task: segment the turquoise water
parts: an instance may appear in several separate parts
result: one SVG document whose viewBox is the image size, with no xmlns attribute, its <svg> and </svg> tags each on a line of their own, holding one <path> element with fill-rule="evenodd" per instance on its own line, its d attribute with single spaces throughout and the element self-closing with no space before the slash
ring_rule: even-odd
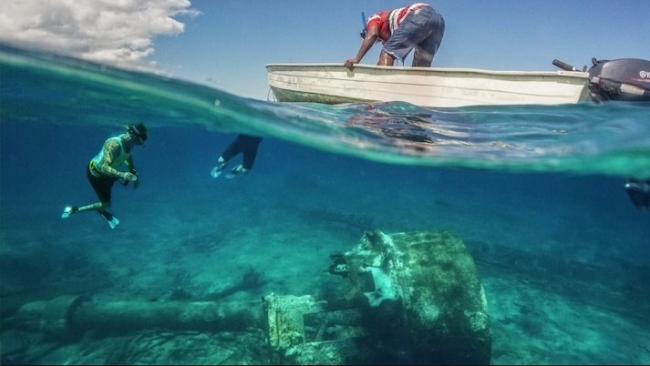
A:
<svg viewBox="0 0 650 366">
<path fill-rule="evenodd" d="M 124 120 L 145 119 L 150 126 L 202 126 L 212 130 L 243 131 L 278 138 L 324 150 L 389 163 L 482 168 L 496 170 L 589 173 L 645 178 L 650 177 L 650 127 L 646 105 L 620 103 L 603 105 L 588 104 L 553 107 L 526 106 L 520 107 L 485 107 L 437 110 L 425 109 L 404 103 L 395 103 L 334 106 L 313 104 L 291 105 L 261 102 L 257 100 L 243 99 L 215 89 L 168 78 L 132 73 L 50 55 L 27 53 L 5 48 L 0 55 L 3 68 L 3 120 L 17 123 L 34 120 L 75 125 L 93 124 L 119 126 Z M 28 114 L 22 109 L 27 102 L 31 107 Z"/>
<path fill-rule="evenodd" d="M 650 178 L 650 121 L 647 106 L 621 103 L 556 106 L 483 107 L 430 110 L 403 103 L 349 105 L 283 104 L 242 98 L 208 87 L 165 77 L 124 71 L 71 59 L 1 47 L 0 52 L 0 283 L 3 363 L 265 363 L 262 330 L 220 332 L 163 330 L 88 332 L 64 339 L 16 322 L 15 314 L 22 304 L 65 296 L 89 295 L 98 301 L 214 300 L 216 294 L 236 303 L 259 307 L 259 298 L 271 292 L 292 295 L 317 294 L 330 277 L 326 272 L 330 254 L 351 249 L 366 230 L 380 230 L 388 233 L 446 229 L 464 241 L 478 266 L 490 308 L 493 363 L 650 363 L 649 214 L 635 209 L 622 187 L 626 178 Z M 59 216 L 64 205 L 92 203 L 96 198 L 85 177 L 85 166 L 107 137 L 121 132 L 125 123 L 144 120 L 151 132 L 145 148 L 137 148 L 133 156 L 143 181 L 138 190 L 115 185 L 112 210 L 122 223 L 113 231 L 95 214 L 77 215 L 63 222 Z M 211 179 L 209 172 L 221 152 L 239 131 L 265 137 L 252 173 L 231 180 Z M 252 269 L 264 278 L 255 286 L 235 291 L 238 280 Z"/>
</svg>

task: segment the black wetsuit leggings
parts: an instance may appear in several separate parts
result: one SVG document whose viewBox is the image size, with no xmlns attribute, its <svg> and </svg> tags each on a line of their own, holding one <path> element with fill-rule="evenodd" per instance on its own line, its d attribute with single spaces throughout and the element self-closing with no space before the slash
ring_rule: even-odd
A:
<svg viewBox="0 0 650 366">
<path fill-rule="evenodd" d="M 87 166 L 87 178 L 89 182 L 94 190 L 100 202 L 105 203 L 111 203 L 112 189 L 113 185 L 116 180 L 117 179 L 109 177 L 101 176 L 97 177 L 91 173 L 90 166 Z"/>
<path fill-rule="evenodd" d="M 115 178 L 101 176 L 97 177 L 93 175 L 90 169 L 90 163 L 87 168 L 87 176 L 88 180 L 96 193 L 98 198 L 102 203 L 106 204 L 106 203 L 110 204 L 111 202 L 112 187 L 116 180 Z M 107 209 L 102 209 L 97 212 L 109 221 L 113 219 L 113 214 L 106 210 Z"/>
<path fill-rule="evenodd" d="M 234 158 L 237 154 L 242 153 L 243 163 L 243 168 L 249 170 L 253 168 L 259 145 L 263 138 L 248 135 L 240 134 L 236 138 L 224 151 L 221 156 L 227 162 Z"/>
</svg>

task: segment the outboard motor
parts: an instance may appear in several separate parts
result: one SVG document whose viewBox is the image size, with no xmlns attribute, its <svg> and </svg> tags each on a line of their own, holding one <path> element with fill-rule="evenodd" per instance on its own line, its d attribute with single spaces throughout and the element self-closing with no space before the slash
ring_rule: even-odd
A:
<svg viewBox="0 0 650 366">
<path fill-rule="evenodd" d="M 646 102 L 650 101 L 650 61 L 641 59 L 598 60 L 593 57 L 592 62 L 593 66 L 588 70 L 590 83 L 589 86 L 594 100 L 599 102 L 609 100 L 613 100 L 632 101 L 636 102 L 641 101 Z"/>
<path fill-rule="evenodd" d="M 597 102 L 601 102 L 609 100 L 614 100 L 640 102 L 650 102 L 650 61 L 641 59 L 632 59 L 598 60 L 592 57 L 592 67 L 588 70 L 589 78 L 589 86 L 593 100 Z M 555 66 L 568 71 L 586 71 L 586 67 L 581 70 L 579 70 L 570 65 L 556 59 L 552 61 Z"/>
</svg>

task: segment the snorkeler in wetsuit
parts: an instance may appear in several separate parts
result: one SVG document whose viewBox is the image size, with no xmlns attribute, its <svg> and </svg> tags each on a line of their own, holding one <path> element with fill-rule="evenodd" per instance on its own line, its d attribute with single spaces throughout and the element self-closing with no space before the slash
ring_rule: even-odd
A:
<svg viewBox="0 0 650 366">
<path fill-rule="evenodd" d="M 644 210 L 650 210 L 650 180 L 640 180 L 630 179 L 625 183 L 624 187 L 630 198 L 637 209 Z"/>
<path fill-rule="evenodd" d="M 147 130 L 143 123 L 127 125 L 125 133 L 109 138 L 105 141 L 101 151 L 88 163 L 86 170 L 87 177 L 98 198 L 99 202 L 80 207 L 66 206 L 61 216 L 64 220 L 74 214 L 87 211 L 96 211 L 104 218 L 113 230 L 120 222 L 108 209 L 111 205 L 112 188 L 115 181 L 122 180 L 126 184 L 133 181 L 134 189 L 138 187 L 139 179 L 131 154 L 132 148 L 137 145 L 143 145 L 148 137 Z M 117 169 L 124 164 L 128 169 L 128 173 Z"/>
<path fill-rule="evenodd" d="M 252 169 L 257 153 L 259 145 L 263 138 L 243 134 L 239 134 L 236 138 L 223 152 L 218 159 L 217 164 L 211 171 L 211 176 L 214 178 L 218 178 L 222 173 L 233 158 L 240 153 L 242 154 L 242 163 L 232 169 L 225 176 L 225 178 L 230 179 L 238 175 L 247 173 Z"/>
</svg>

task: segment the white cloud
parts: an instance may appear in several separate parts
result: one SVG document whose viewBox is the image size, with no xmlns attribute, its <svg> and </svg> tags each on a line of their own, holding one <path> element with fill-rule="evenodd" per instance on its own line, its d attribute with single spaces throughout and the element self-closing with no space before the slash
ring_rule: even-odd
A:
<svg viewBox="0 0 650 366">
<path fill-rule="evenodd" d="M 153 38 L 157 36 L 174 36 L 184 32 L 184 24 L 173 17 L 180 16 L 197 16 L 199 12 L 190 8 L 191 4 L 189 0 L 8 0 L 3 0 L 0 9 L 0 41 L 22 46 L 43 49 L 128 68 L 145 69 L 151 67 L 152 63 L 147 63 L 146 58 L 154 53 Z"/>
</svg>

